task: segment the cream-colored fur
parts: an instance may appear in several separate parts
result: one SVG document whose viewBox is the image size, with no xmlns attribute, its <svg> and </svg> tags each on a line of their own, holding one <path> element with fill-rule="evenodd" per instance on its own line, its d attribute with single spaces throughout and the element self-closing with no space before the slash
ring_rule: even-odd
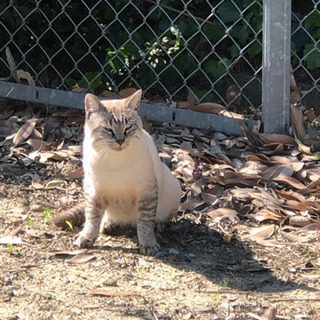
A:
<svg viewBox="0 0 320 320">
<path fill-rule="evenodd" d="M 108 111 L 115 113 L 120 120 L 125 107 L 137 110 L 141 97 L 141 90 L 137 92 L 128 98 L 122 100 L 100 101 L 91 94 L 86 96 L 86 102 L 87 116 L 83 149 L 83 163 L 85 175 L 84 184 L 84 189 L 89 199 L 99 199 L 99 204 L 102 200 L 107 220 L 119 224 L 137 224 L 140 218 L 139 204 L 153 192 L 158 198 L 155 221 L 165 221 L 176 214 L 180 202 L 181 190 L 178 180 L 173 176 L 168 168 L 161 162 L 155 145 L 149 134 L 143 130 L 140 117 L 136 116 L 136 120 L 138 128 L 132 138 L 126 139 L 122 145 L 114 144 L 108 146 L 94 136 L 92 132 L 96 122 L 89 123 L 90 109 L 96 110 L 102 104 Z M 94 243 L 98 233 L 96 222 L 88 219 L 86 211 L 86 224 L 75 244 L 83 248 L 88 239 Z M 159 247 L 154 238 L 153 230 L 149 236 L 138 230 L 141 253 L 154 254 Z M 150 224 L 154 227 L 154 221 Z M 150 212 L 151 221 L 153 219 Z"/>
<path fill-rule="evenodd" d="M 158 196 L 157 221 L 165 221 L 169 215 L 175 214 L 179 205 L 181 192 L 178 180 L 173 176 L 168 168 L 160 159 L 157 150 L 151 137 L 145 130 L 142 130 L 140 137 L 133 142 L 125 149 L 120 152 L 118 151 L 110 150 L 106 155 L 102 156 L 92 147 L 92 138 L 86 134 L 84 142 L 84 151 L 83 166 L 86 173 L 85 178 L 85 190 L 92 196 L 100 194 L 107 198 L 110 202 L 107 211 L 108 215 L 117 222 L 136 222 L 137 218 L 137 202 L 134 200 L 156 183 L 158 187 Z"/>
</svg>

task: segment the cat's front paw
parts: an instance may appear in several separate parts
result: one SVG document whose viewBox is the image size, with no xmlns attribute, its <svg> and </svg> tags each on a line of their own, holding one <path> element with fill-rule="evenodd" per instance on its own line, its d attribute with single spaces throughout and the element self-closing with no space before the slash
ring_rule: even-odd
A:
<svg viewBox="0 0 320 320">
<path fill-rule="evenodd" d="M 140 253 L 144 255 L 153 256 L 159 251 L 160 247 L 161 246 L 157 243 L 154 243 L 156 244 L 152 246 L 144 246 L 140 244 L 139 246 L 140 248 Z"/>
<path fill-rule="evenodd" d="M 74 241 L 74 245 L 78 246 L 80 248 L 92 248 L 95 241 L 86 237 L 82 235 L 79 235 L 77 239 Z"/>
</svg>

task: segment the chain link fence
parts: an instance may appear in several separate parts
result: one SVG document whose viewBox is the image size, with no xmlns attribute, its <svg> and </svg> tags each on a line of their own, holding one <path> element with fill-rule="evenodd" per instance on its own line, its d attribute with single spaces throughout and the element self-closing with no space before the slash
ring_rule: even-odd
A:
<svg viewBox="0 0 320 320">
<path fill-rule="evenodd" d="M 319 115 L 320 111 L 320 107 L 318 101 L 320 101 L 319 83 L 320 79 L 320 1 L 316 0 L 310 1 L 303 1 L 303 3 L 298 1 L 293 1 L 292 22 L 292 52 L 291 59 L 294 73 L 300 93 L 300 98 L 305 106 L 308 108 L 314 108 Z M 297 97 L 292 100 L 296 101 Z"/>
<path fill-rule="evenodd" d="M 134 86 L 143 88 L 147 97 L 162 97 L 172 101 L 186 100 L 191 93 L 199 101 L 213 101 L 225 104 L 233 104 L 230 100 L 226 101 L 226 91 L 233 83 L 240 89 L 243 99 L 242 105 L 258 108 L 261 103 L 260 92 L 262 1 L 206 1 L 202 0 L 194 1 L 93 1 L 88 0 L 74 1 L 65 1 L 59 0 L 53 6 L 51 1 L 2 1 L 0 5 L 0 32 L 2 36 L 0 40 L 0 69 L 2 78 L 10 76 L 10 67 L 5 54 L 5 48 L 9 47 L 18 69 L 29 72 L 38 86 L 70 90 L 76 86 L 88 88 L 98 94 L 103 90 L 118 91 L 123 88 Z"/>
<path fill-rule="evenodd" d="M 262 32 L 263 0 L 216 0 L 172 1 L 134 0 L 130 1 L 58 0 L 53 2 L 48 0 L 37 0 L 13 1 L 5 0 L 0 2 L 0 78 L 4 81 L 15 81 L 29 82 L 33 79 L 36 86 L 70 91 L 85 89 L 99 95 L 105 90 L 116 92 L 127 87 L 141 87 L 147 99 L 159 99 L 174 102 L 189 100 L 217 102 L 232 110 L 242 113 L 255 113 L 261 109 Z M 320 34 L 319 30 L 320 20 L 319 1 L 310 0 L 302 2 L 293 0 L 292 27 L 292 64 L 298 85 L 309 107 L 316 107 L 319 92 L 317 83 L 320 77 Z M 15 61 L 16 69 L 23 70 L 17 75 L 10 58 Z"/>
</svg>

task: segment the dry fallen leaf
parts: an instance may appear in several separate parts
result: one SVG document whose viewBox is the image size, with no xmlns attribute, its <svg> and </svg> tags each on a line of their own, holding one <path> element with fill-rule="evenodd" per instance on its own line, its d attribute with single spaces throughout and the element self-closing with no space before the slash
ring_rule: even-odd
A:
<svg viewBox="0 0 320 320">
<path fill-rule="evenodd" d="M 194 93 L 190 90 L 189 91 L 187 97 L 187 101 L 189 106 L 192 105 L 193 105 L 197 104 L 199 100 L 198 99 Z"/>
<path fill-rule="evenodd" d="M 256 314 L 250 312 L 248 315 L 257 320 L 275 320 L 276 318 L 277 309 L 273 307 L 270 307 L 264 314 L 260 316 Z"/>
<path fill-rule="evenodd" d="M 92 260 L 97 258 L 95 254 L 91 252 L 87 252 L 82 250 L 75 250 L 71 251 L 61 250 L 54 250 L 50 253 L 54 256 L 58 258 L 66 258 L 68 259 L 67 262 L 73 264 L 78 264 L 85 263 Z"/>
<path fill-rule="evenodd" d="M 7 137 L 15 133 L 19 130 L 20 127 L 15 123 L 12 122 L 8 120 L 1 120 L 0 118 L 0 137 Z"/>
<path fill-rule="evenodd" d="M 240 89 L 237 85 L 233 84 L 228 87 L 226 94 L 226 102 L 228 106 L 230 105 L 235 107 L 239 107 L 241 103 L 241 93 Z"/>
<path fill-rule="evenodd" d="M 270 167 L 265 170 L 262 172 L 261 173 L 261 178 L 267 180 L 273 180 L 277 177 L 287 177 L 292 175 L 294 171 L 290 165 L 276 165 L 271 167 Z"/>
<path fill-rule="evenodd" d="M 136 92 L 138 90 L 135 88 L 126 88 L 121 90 L 120 89 L 119 96 L 122 98 L 126 98 L 130 96 Z"/>
<path fill-rule="evenodd" d="M 279 182 L 281 182 L 293 187 L 293 188 L 298 189 L 303 189 L 307 187 L 302 183 L 300 182 L 296 179 L 292 177 L 286 176 L 277 176 L 279 177 L 274 177 L 272 180 Z"/>
<path fill-rule="evenodd" d="M 18 75 L 19 79 L 22 79 L 27 80 L 28 84 L 31 85 L 35 86 L 36 85 L 34 80 L 29 72 L 22 70 L 17 70 L 17 77 Z"/>
<path fill-rule="evenodd" d="M 286 192 L 282 190 L 277 190 L 277 194 L 282 198 L 288 200 L 295 200 L 304 203 L 305 201 L 305 197 L 299 193 L 294 191 Z"/>
<path fill-rule="evenodd" d="M 218 200 L 218 196 L 214 194 L 211 193 L 210 190 L 206 190 L 206 191 L 201 193 L 201 197 L 204 202 L 208 204 L 212 205 Z"/>
<path fill-rule="evenodd" d="M 207 215 L 211 218 L 216 222 L 220 222 L 221 220 L 228 219 L 232 222 L 234 223 L 238 221 L 238 216 L 237 218 L 238 212 L 233 209 L 227 208 L 219 208 L 217 209 L 211 210 L 204 213 Z"/>
<path fill-rule="evenodd" d="M 111 289 L 107 288 L 109 289 L 95 289 L 90 291 L 89 293 L 90 295 L 107 296 L 115 297 L 116 296 L 130 296 L 135 294 L 133 292 L 125 291 L 119 291 L 119 289 L 114 289 L 116 290 Z"/>
<path fill-rule="evenodd" d="M 72 171 L 68 171 L 67 174 L 67 178 L 71 180 L 79 179 L 83 179 L 84 175 L 84 172 L 83 167 L 79 167 L 81 168 L 78 168 Z"/>
<path fill-rule="evenodd" d="M 30 136 L 34 129 L 37 121 L 39 120 L 37 119 L 30 119 L 26 121 L 26 122 L 18 131 L 15 135 L 13 139 L 13 145 L 15 146 L 27 139 Z"/>
<path fill-rule="evenodd" d="M 80 254 L 84 252 L 83 250 L 74 250 L 70 251 L 66 250 L 54 250 L 50 251 L 51 254 L 58 257 L 61 256 L 74 256 Z"/>
<path fill-rule="evenodd" d="M 219 114 L 229 118 L 237 119 L 241 119 L 241 120 L 245 119 L 245 116 L 242 114 L 237 113 L 233 112 L 224 109 L 220 111 Z"/>
<path fill-rule="evenodd" d="M 274 233 L 275 231 L 275 226 L 273 225 L 269 225 L 261 227 L 252 229 L 252 230 L 249 235 L 245 236 L 244 239 L 249 239 L 255 241 L 259 243 L 263 243 L 263 240 L 269 239 Z"/>
<path fill-rule="evenodd" d="M 6 54 L 6 58 L 10 68 L 11 74 L 15 81 L 18 83 L 20 82 L 20 80 L 17 74 L 17 69 L 15 61 L 11 53 L 11 51 L 9 47 L 6 47 L 5 52 Z"/>
<path fill-rule="evenodd" d="M 299 233 L 310 232 L 316 232 L 317 235 L 320 229 L 320 223 L 318 220 L 317 222 L 309 224 L 305 226 L 298 231 Z"/>
<path fill-rule="evenodd" d="M 177 108 L 188 109 L 189 107 L 194 105 L 195 104 L 191 104 L 187 101 L 178 101 L 176 104 Z"/>
<path fill-rule="evenodd" d="M 207 113 L 218 114 L 221 110 L 225 109 L 225 107 L 221 105 L 216 103 L 212 103 L 208 102 L 209 103 L 203 103 L 189 107 L 189 109 L 194 111 Z"/>
<path fill-rule="evenodd" d="M 290 73 L 290 88 L 294 91 L 295 91 L 299 90 L 296 83 L 293 70 L 292 66 L 291 64 Z"/>
<path fill-rule="evenodd" d="M 277 309 L 274 307 L 270 307 L 261 317 L 262 320 L 274 320 L 276 319 Z"/>
<path fill-rule="evenodd" d="M 45 186 L 41 183 L 38 181 L 32 181 L 32 184 L 31 185 L 33 189 L 40 190 L 45 189 Z"/>
<path fill-rule="evenodd" d="M 25 142 L 32 147 L 32 151 L 36 151 L 41 149 L 43 145 L 47 144 L 43 141 L 38 139 L 29 139 Z"/>
<path fill-rule="evenodd" d="M 96 256 L 93 254 L 91 253 L 83 252 L 79 254 L 78 254 L 71 258 L 72 259 L 67 260 L 68 263 L 75 264 L 80 264 L 85 263 L 94 259 L 96 259 Z"/>
<path fill-rule="evenodd" d="M 314 220 L 307 216 L 293 216 L 289 217 L 289 225 L 292 226 L 303 227 L 312 223 L 312 221 Z"/>
<path fill-rule="evenodd" d="M 265 155 L 256 153 L 257 154 L 249 154 L 246 158 L 247 161 L 258 161 L 264 164 L 271 165 L 273 164 L 273 162 L 270 158 Z"/>
<path fill-rule="evenodd" d="M 248 127 L 244 121 L 243 120 L 239 120 L 239 124 L 244 134 L 244 135 L 248 140 L 250 144 L 256 147 L 260 147 L 264 144 L 259 135 L 259 134 L 248 128 Z"/>
<path fill-rule="evenodd" d="M 182 211 L 189 210 L 191 211 L 196 209 L 204 204 L 204 201 L 203 201 L 197 197 L 198 198 L 191 198 L 181 204 L 181 209 Z"/>
<path fill-rule="evenodd" d="M 305 110 L 303 114 L 306 118 L 307 121 L 311 123 L 318 117 L 315 112 L 314 109 L 308 109 L 306 110 Z"/>
<path fill-rule="evenodd" d="M 261 222 L 268 220 L 273 220 L 277 221 L 281 219 L 282 217 L 281 215 L 267 208 L 264 208 L 251 215 L 256 221 Z"/>
<path fill-rule="evenodd" d="M 290 115 L 291 121 L 293 128 L 295 134 L 299 140 L 303 140 L 304 136 L 305 138 L 306 132 L 304 126 L 304 119 L 302 113 L 295 105 L 291 105 L 291 111 Z"/>
<path fill-rule="evenodd" d="M 295 145 L 295 141 L 293 137 L 287 135 L 277 134 L 263 133 L 259 133 L 259 135 L 262 141 L 266 144 L 273 142 L 290 145 Z"/>
<path fill-rule="evenodd" d="M 196 181 L 192 184 L 190 188 L 191 194 L 191 198 L 193 198 L 200 194 L 202 191 L 202 190 L 206 183 L 206 180 L 202 178 L 200 178 L 200 179 Z"/>
<path fill-rule="evenodd" d="M 296 137 L 295 141 L 298 146 L 298 150 L 302 152 L 303 153 L 310 155 L 312 154 L 310 146 L 305 145 L 297 138 Z"/>
<path fill-rule="evenodd" d="M 99 96 L 104 98 L 115 99 L 121 99 L 121 96 L 114 93 L 110 91 L 106 90 L 104 90 Z"/>
</svg>

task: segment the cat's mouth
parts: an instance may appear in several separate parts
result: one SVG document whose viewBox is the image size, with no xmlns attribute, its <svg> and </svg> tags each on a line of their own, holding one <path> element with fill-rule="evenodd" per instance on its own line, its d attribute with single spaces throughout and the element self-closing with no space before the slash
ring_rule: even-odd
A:
<svg viewBox="0 0 320 320">
<path fill-rule="evenodd" d="M 113 146 L 115 147 L 113 149 L 116 151 L 121 151 L 125 149 L 126 148 L 122 145 L 117 145 L 119 144 Z"/>
</svg>

